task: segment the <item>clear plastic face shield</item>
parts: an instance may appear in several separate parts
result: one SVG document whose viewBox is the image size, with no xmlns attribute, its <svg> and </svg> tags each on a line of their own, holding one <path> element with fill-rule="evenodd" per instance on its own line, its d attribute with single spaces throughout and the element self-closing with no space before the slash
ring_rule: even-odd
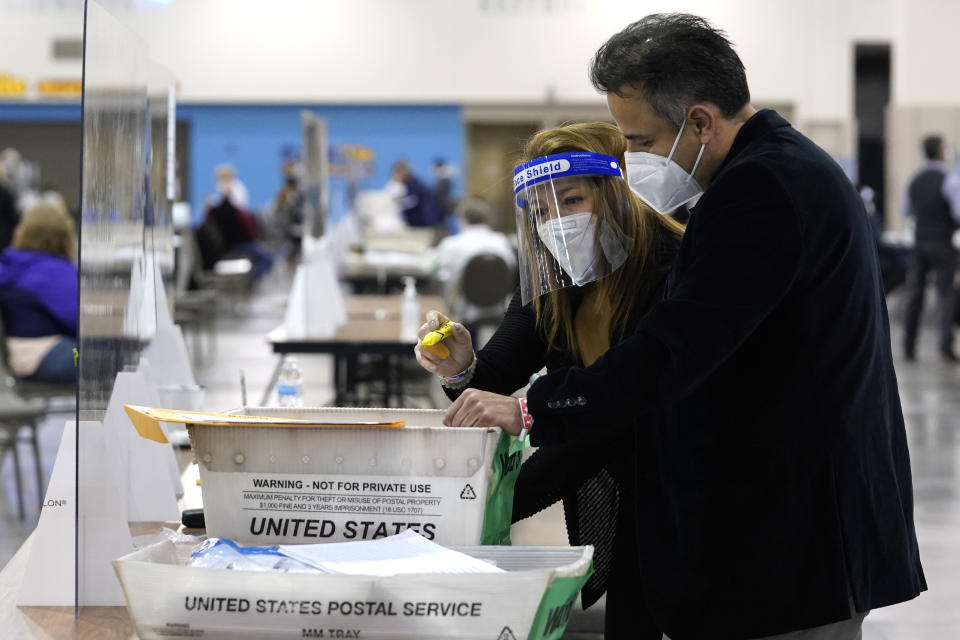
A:
<svg viewBox="0 0 960 640">
<path fill-rule="evenodd" d="M 619 162 L 612 156 L 589 152 L 570 152 L 538 158 L 520 165 L 514 171 L 514 182 L 522 304 L 552 291 L 571 286 L 582 286 L 611 274 L 625 262 L 634 240 L 635 222 L 628 195 L 629 188 L 623 179 Z"/>
</svg>

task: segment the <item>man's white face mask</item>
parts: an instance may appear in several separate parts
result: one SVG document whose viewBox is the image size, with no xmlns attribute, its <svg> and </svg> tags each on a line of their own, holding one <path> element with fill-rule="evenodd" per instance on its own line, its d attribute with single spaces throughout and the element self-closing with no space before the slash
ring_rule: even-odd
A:
<svg viewBox="0 0 960 640">
<path fill-rule="evenodd" d="M 624 154 L 627 182 L 633 191 L 659 213 L 667 214 L 700 195 L 704 190 L 693 177 L 704 153 L 705 143 L 702 144 L 695 163 L 690 174 L 672 160 L 686 125 L 679 131 L 669 154 L 666 158 L 649 152 L 628 152 Z"/>
<path fill-rule="evenodd" d="M 596 235 L 596 219 L 591 212 L 582 212 L 548 220 L 538 226 L 537 231 L 541 240 L 562 268 L 578 287 L 595 279 L 598 259 L 595 239 Z"/>
</svg>

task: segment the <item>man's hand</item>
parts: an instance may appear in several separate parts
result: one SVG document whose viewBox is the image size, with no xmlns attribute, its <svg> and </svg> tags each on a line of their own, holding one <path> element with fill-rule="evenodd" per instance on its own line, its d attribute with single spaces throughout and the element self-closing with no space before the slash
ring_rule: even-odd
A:
<svg viewBox="0 0 960 640">
<path fill-rule="evenodd" d="M 465 427 L 501 427 L 507 434 L 518 435 L 522 428 L 522 419 L 517 398 L 474 389 L 467 389 L 449 408 L 444 416 L 443 423 L 448 426 Z"/>
</svg>

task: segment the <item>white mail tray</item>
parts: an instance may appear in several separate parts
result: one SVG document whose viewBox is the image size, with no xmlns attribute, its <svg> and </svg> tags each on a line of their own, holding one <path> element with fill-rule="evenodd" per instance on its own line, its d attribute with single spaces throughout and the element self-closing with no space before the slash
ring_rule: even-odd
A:
<svg viewBox="0 0 960 640">
<path fill-rule="evenodd" d="M 442 427 L 443 411 L 408 409 L 305 408 L 248 407 L 230 413 L 318 421 L 371 422 L 405 420 L 403 428 L 188 425 L 191 444 L 199 468 L 207 535 L 233 539 L 246 544 L 315 543 L 378 539 L 410 529 L 444 546 L 480 544 L 487 493 L 499 429 Z"/>
<path fill-rule="evenodd" d="M 561 637 L 580 586 L 590 570 L 593 547 L 461 547 L 456 550 L 496 563 L 504 573 L 440 574 L 411 574 L 386 577 L 305 573 L 255 572 L 185 566 L 187 551 L 166 540 L 114 560 L 114 567 L 123 588 L 130 613 L 142 640 L 178 638 L 232 639 L 313 638 L 405 639 L 414 640 L 464 638 L 491 640 L 543 640 Z"/>
</svg>

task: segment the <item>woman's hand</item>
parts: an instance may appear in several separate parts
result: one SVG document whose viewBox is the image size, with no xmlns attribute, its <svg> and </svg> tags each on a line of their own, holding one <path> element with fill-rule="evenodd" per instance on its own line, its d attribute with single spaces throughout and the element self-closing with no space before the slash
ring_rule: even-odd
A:
<svg viewBox="0 0 960 640">
<path fill-rule="evenodd" d="M 450 377 L 462 372 L 470 366 L 474 356 L 471 335 L 462 324 L 458 323 L 453 324 L 453 334 L 441 343 L 449 349 L 450 353 L 446 358 L 442 358 L 426 350 L 420 342 L 426 334 L 449 320 L 446 316 L 435 310 L 431 310 L 426 313 L 427 320 L 418 330 L 418 341 L 414 349 L 417 361 L 426 370 L 441 376 Z"/>
<path fill-rule="evenodd" d="M 518 399 L 511 396 L 506 396 L 470 388 L 464 391 L 462 395 L 451 405 L 444 416 L 443 423 L 448 426 L 465 427 L 500 427 L 507 433 L 514 435 L 519 435 L 523 425 Z"/>
</svg>

